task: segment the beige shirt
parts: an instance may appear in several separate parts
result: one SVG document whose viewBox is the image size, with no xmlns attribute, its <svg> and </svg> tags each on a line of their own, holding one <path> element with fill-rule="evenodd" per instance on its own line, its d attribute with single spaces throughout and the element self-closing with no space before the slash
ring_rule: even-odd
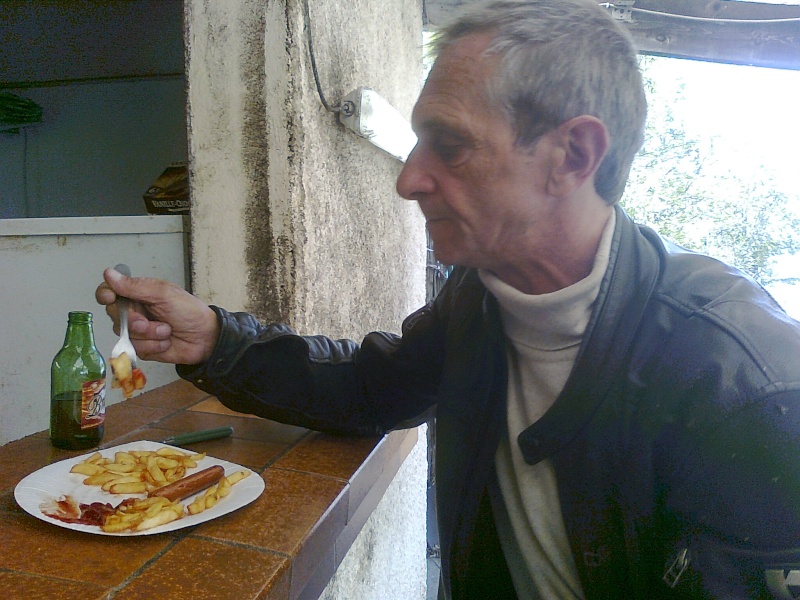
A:
<svg viewBox="0 0 800 600">
<path fill-rule="evenodd" d="M 495 461 L 499 486 L 510 526 L 516 543 L 502 542 L 519 598 L 537 598 L 559 600 L 584 598 L 561 513 L 557 481 L 551 462 L 547 459 L 533 466 L 526 463 L 516 440 L 519 434 L 536 421 L 550 408 L 563 388 L 573 366 L 608 264 L 615 217 L 613 213 L 604 231 L 592 271 L 586 278 L 565 289 L 542 295 L 526 295 L 502 282 L 490 272 L 479 271 L 480 278 L 498 301 L 507 342 L 508 374 L 508 435 L 500 442 Z M 509 558 L 509 553 L 520 554 Z"/>
</svg>

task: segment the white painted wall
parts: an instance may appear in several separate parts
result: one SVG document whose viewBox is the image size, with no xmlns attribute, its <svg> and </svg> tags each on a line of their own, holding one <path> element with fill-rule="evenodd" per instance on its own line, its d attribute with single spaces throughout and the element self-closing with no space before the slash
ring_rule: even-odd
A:
<svg viewBox="0 0 800 600">
<path fill-rule="evenodd" d="M 49 428 L 50 362 L 63 344 L 69 311 L 77 310 L 93 312 L 95 339 L 99 352 L 108 360 L 117 337 L 113 332 L 110 320 L 94 298 L 94 290 L 102 280 L 102 270 L 121 262 L 127 263 L 135 274 L 164 278 L 185 286 L 188 271 L 186 257 L 187 236 L 183 218 L 178 216 L 140 216 L 136 217 L 114 217 L 0 220 L 0 308 L 0 376 L 0 445 Z M 173 366 L 148 362 L 143 368 L 148 379 L 147 390 L 178 379 Z M 107 403 L 114 404 L 124 399 L 120 390 L 108 388 Z"/>
</svg>

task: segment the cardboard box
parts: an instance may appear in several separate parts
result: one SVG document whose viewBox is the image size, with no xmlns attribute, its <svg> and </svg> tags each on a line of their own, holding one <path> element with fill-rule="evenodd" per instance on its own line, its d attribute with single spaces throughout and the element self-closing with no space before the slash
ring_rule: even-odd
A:
<svg viewBox="0 0 800 600">
<path fill-rule="evenodd" d="M 188 168 L 185 163 L 175 163 L 165 169 L 143 196 L 146 209 L 149 214 L 164 215 L 189 214 L 190 206 Z"/>
</svg>

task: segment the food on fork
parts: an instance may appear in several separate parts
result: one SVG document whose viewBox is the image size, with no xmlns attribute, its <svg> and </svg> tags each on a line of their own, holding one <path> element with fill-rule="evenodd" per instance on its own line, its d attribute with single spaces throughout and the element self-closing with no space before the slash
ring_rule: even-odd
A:
<svg viewBox="0 0 800 600">
<path fill-rule="evenodd" d="M 126 352 L 124 352 L 118 356 L 109 359 L 113 375 L 112 388 L 121 388 L 126 399 L 130 398 L 135 391 L 143 389 L 146 384 L 146 376 L 139 368 L 133 367 L 130 358 Z"/>
</svg>

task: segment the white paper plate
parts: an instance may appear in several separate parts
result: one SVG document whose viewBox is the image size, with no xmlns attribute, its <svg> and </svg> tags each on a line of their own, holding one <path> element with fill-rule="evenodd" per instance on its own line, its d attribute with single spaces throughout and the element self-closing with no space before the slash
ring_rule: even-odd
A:
<svg viewBox="0 0 800 600">
<path fill-rule="evenodd" d="M 95 486 L 83 485 L 84 475 L 69 473 L 72 466 L 94 453 L 93 451 L 83 455 L 51 464 L 25 477 L 15 488 L 15 499 L 24 510 L 35 517 L 61 527 L 94 534 L 118 536 L 135 536 L 162 533 L 197 525 L 227 514 L 252 502 L 259 497 L 265 488 L 264 480 L 256 473 L 245 467 L 223 460 L 207 456 L 198 462 L 198 467 L 190 472 L 196 472 L 214 465 L 224 466 L 226 476 L 240 470 L 249 471 L 250 475 L 234 485 L 229 495 L 221 499 L 215 506 L 195 515 L 186 514 L 181 519 L 141 532 L 129 531 L 113 533 L 107 533 L 97 526 L 69 523 L 48 516 L 42 512 L 41 505 L 65 495 L 72 497 L 77 503 L 108 502 L 115 506 L 126 497 L 147 497 L 143 494 L 127 496 L 110 494 Z M 149 441 L 138 441 L 100 450 L 103 456 L 113 458 L 116 451 L 153 451 L 163 448 L 174 448 L 182 452 L 190 452 L 185 449 Z M 185 506 L 192 502 L 191 496 L 181 501 Z"/>
</svg>

